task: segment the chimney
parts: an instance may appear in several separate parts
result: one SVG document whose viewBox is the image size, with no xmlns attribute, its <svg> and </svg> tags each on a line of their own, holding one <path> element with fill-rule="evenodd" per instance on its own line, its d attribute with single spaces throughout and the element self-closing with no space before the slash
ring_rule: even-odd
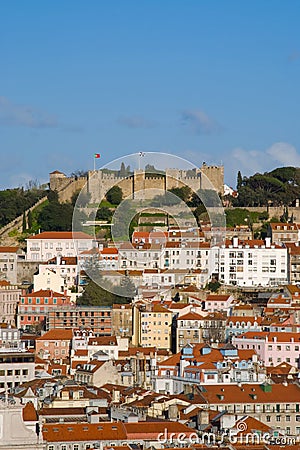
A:
<svg viewBox="0 0 300 450">
<path fill-rule="evenodd" d="M 238 246 L 238 238 L 236 235 L 234 238 L 233 236 L 232 243 L 234 248 L 237 248 Z"/>
<path fill-rule="evenodd" d="M 265 240 L 265 246 L 266 248 L 270 248 L 271 246 L 271 238 L 270 237 L 266 237 Z"/>
</svg>

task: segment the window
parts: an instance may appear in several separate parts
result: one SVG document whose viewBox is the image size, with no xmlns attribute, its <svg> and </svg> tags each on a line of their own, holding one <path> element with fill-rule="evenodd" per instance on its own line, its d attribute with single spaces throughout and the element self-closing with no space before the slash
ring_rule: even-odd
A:
<svg viewBox="0 0 300 450">
<path fill-rule="evenodd" d="M 291 418 L 290 415 L 287 415 L 286 417 L 286 421 L 290 421 Z"/>
<path fill-rule="evenodd" d="M 271 421 L 271 416 L 269 415 L 267 416 L 266 417 L 266 421 L 269 422 Z"/>
<path fill-rule="evenodd" d="M 279 422 L 281 421 L 281 416 L 279 415 L 276 416 L 276 421 Z"/>
</svg>

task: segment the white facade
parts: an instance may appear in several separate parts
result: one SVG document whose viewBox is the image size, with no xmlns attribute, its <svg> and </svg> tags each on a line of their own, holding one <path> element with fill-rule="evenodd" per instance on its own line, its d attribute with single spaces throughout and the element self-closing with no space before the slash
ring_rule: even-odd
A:
<svg viewBox="0 0 300 450">
<path fill-rule="evenodd" d="M 288 282 L 287 257 L 287 249 L 270 243 L 270 239 L 266 237 L 266 241 L 252 241 L 252 240 L 241 242 L 236 239 L 238 238 L 233 238 L 232 244 L 224 245 L 221 247 L 212 249 L 217 266 L 216 272 L 219 276 L 221 283 L 242 286 L 275 286 Z"/>
<path fill-rule="evenodd" d="M 27 260 L 32 261 L 47 261 L 52 258 L 62 256 L 71 257 L 75 257 L 80 253 L 93 247 L 95 240 L 90 236 L 82 232 L 44 232 L 27 239 Z"/>
<path fill-rule="evenodd" d="M 0 278 L 8 281 L 13 284 L 17 284 L 17 262 L 18 254 L 22 251 L 15 247 L 6 247 L 0 246 Z"/>
</svg>

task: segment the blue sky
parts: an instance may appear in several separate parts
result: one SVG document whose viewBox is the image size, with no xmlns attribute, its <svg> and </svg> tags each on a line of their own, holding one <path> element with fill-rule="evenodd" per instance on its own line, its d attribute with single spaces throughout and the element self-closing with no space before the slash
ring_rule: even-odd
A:
<svg viewBox="0 0 300 450">
<path fill-rule="evenodd" d="M 20 186 L 33 179 L 48 181 L 48 173 L 57 169 L 69 174 L 77 169 L 93 169 L 93 153 L 101 153 L 100 166 L 120 156 L 140 151 L 163 152 L 179 155 L 200 166 L 203 160 L 211 164 L 225 164 L 225 181 L 234 186 L 238 168 L 245 175 L 286 165 L 300 165 L 300 31 L 299 26 L 300 4 L 298 0 L 280 1 L 184 0 L 70 1 L 16 1 L 0 3 L 0 188 Z"/>
</svg>

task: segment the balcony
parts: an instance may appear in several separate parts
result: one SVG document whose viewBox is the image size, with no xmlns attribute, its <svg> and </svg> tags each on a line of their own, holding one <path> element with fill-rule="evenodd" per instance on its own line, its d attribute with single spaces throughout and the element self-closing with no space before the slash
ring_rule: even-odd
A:
<svg viewBox="0 0 300 450">
<path fill-rule="evenodd" d="M 40 247 L 32 247 L 31 246 L 30 251 L 40 251 Z"/>
</svg>

